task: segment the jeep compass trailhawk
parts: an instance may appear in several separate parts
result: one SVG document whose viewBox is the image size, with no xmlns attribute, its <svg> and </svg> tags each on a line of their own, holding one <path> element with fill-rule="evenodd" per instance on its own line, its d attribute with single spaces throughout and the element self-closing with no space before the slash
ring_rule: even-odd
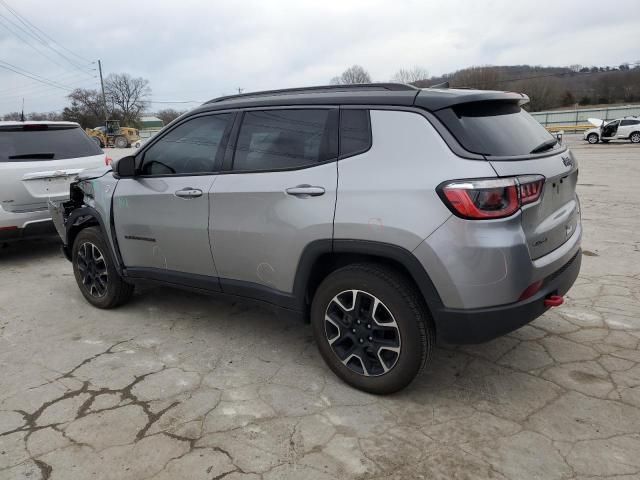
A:
<svg viewBox="0 0 640 480">
<path fill-rule="evenodd" d="M 113 308 L 129 300 L 137 281 L 153 281 L 194 290 L 250 298 L 309 318 L 319 350 L 331 369 L 346 382 L 364 391 L 391 393 L 407 386 L 428 361 L 437 338 L 448 343 L 480 343 L 519 328 L 560 303 L 578 275 L 581 262 L 580 205 L 575 191 L 578 169 L 574 156 L 520 107 L 529 100 L 525 95 L 508 92 L 444 89 L 420 89 L 400 84 L 369 84 L 270 91 L 214 99 L 175 120 L 132 156 L 124 157 L 110 170 L 81 174 L 70 187 L 70 201 L 49 204 L 82 295 L 97 308 Z"/>
</svg>

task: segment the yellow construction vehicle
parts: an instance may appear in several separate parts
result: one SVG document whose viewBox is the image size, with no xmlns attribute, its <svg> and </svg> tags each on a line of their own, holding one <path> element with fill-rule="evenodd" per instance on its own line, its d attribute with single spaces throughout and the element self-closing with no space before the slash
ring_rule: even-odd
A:
<svg viewBox="0 0 640 480">
<path fill-rule="evenodd" d="M 102 126 L 91 129 L 87 128 L 86 133 L 102 148 L 108 147 L 125 148 L 129 147 L 133 144 L 140 140 L 139 132 L 137 129 L 129 127 L 120 127 L 119 120 L 107 120 L 105 126 Z"/>
</svg>

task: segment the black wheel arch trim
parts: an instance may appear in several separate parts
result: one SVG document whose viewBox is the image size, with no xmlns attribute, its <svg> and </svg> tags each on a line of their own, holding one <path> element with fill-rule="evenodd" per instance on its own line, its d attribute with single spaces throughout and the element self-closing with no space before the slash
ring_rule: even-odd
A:
<svg viewBox="0 0 640 480">
<path fill-rule="evenodd" d="M 66 232 L 66 243 L 63 248 L 63 252 L 68 260 L 71 260 L 71 251 L 76 236 L 81 230 L 90 226 L 98 226 L 101 231 L 110 250 L 111 255 L 116 261 L 116 269 L 120 275 L 123 270 L 123 264 L 117 244 L 113 222 L 109 221 L 109 226 L 111 235 L 107 234 L 107 226 L 98 211 L 93 207 L 84 205 L 72 211 L 67 219 L 65 224 Z"/>
<path fill-rule="evenodd" d="M 350 239 L 314 240 L 302 252 L 294 281 L 293 294 L 300 307 L 305 308 L 306 294 L 313 268 L 320 256 L 327 254 L 350 254 L 363 255 L 393 261 L 403 266 L 418 287 L 428 307 L 433 315 L 443 307 L 442 301 L 428 273 L 413 253 L 402 247 L 388 243 L 366 240 Z"/>
</svg>

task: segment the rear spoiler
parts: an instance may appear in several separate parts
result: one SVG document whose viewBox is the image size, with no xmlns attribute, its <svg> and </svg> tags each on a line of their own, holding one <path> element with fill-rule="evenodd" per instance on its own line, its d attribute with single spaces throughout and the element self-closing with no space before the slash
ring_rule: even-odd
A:
<svg viewBox="0 0 640 480">
<path fill-rule="evenodd" d="M 495 101 L 516 102 L 521 106 L 529 102 L 529 97 L 525 94 L 513 92 L 455 89 L 446 88 L 440 89 L 433 87 L 419 91 L 414 101 L 414 105 L 431 111 L 435 111 L 466 103 L 476 102 Z"/>
</svg>

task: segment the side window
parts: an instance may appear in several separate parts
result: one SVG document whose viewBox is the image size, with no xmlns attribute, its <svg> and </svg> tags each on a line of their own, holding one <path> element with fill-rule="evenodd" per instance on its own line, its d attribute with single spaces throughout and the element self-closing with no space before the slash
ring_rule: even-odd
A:
<svg viewBox="0 0 640 480">
<path fill-rule="evenodd" d="M 337 109 L 294 109 L 285 110 L 248 111 L 244 113 L 233 161 L 233 170 L 258 171 L 299 168 L 337 158 Z"/>
<path fill-rule="evenodd" d="M 225 132 L 232 118 L 232 114 L 219 114 L 209 116 L 197 117 L 182 124 L 165 135 L 145 152 L 141 167 L 141 174 L 148 175 L 195 174 L 200 173 L 213 172 L 216 158 Z"/>
<path fill-rule="evenodd" d="M 352 156 L 367 151 L 371 146 L 372 140 L 371 135 L 369 110 L 356 110 L 346 109 L 341 111 L 340 122 L 340 157 Z"/>
<path fill-rule="evenodd" d="M 620 124 L 620 126 L 628 126 L 633 124 L 634 122 L 630 120 L 622 120 Z"/>
</svg>

